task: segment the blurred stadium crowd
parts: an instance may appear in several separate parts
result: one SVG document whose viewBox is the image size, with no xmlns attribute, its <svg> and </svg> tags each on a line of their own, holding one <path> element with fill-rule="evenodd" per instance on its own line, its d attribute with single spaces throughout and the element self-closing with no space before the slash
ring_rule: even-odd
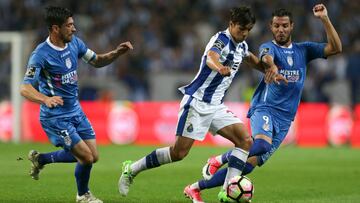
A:
<svg viewBox="0 0 360 203">
<path fill-rule="evenodd" d="M 260 44 L 272 38 L 268 25 L 273 10 L 279 7 L 284 7 L 293 11 L 295 26 L 293 37 L 294 42 L 309 40 L 323 42 L 327 39 L 321 22 L 312 15 L 312 7 L 320 1 L 312 0 L 249 0 L 245 1 L 223 0 L 127 0 L 75 0 L 0 0 L 0 31 L 34 31 L 38 39 L 34 41 L 34 46 L 46 38 L 47 32 L 41 10 L 48 5 L 59 5 L 67 7 L 73 11 L 78 36 L 82 37 L 89 47 L 99 53 L 108 51 L 122 41 L 131 41 L 135 48 L 133 52 L 112 64 L 113 68 L 106 68 L 98 70 L 86 67 L 85 63 L 80 63 L 79 78 L 85 81 L 81 86 L 80 95 L 81 99 L 92 100 L 111 97 L 111 92 L 106 89 L 115 90 L 102 85 L 114 82 L 115 86 L 122 83 L 129 93 L 127 100 L 136 101 L 156 99 L 150 94 L 152 86 L 149 79 L 157 73 L 164 72 L 176 74 L 196 73 L 206 44 L 211 36 L 219 30 L 225 30 L 228 24 L 227 16 L 229 8 L 245 4 L 251 6 L 256 15 L 257 20 L 256 25 L 249 35 L 248 43 L 252 52 L 258 55 L 258 48 Z M 343 46 L 343 53 L 328 60 L 318 60 L 311 63 L 308 67 L 307 81 L 302 100 L 312 102 L 318 102 L 339 103 L 349 105 L 360 103 L 360 4 L 353 0 L 321 0 L 327 7 L 330 17 L 342 40 Z M 243 68 L 237 79 L 247 81 L 242 83 L 244 92 L 239 101 L 248 101 L 251 94 L 246 95 L 258 84 L 260 74 L 247 68 Z M 9 46 L 5 44 L 0 44 L 0 75 L 5 76 L 10 74 L 10 55 Z M 9 83 L 0 85 L 1 99 L 9 95 Z"/>
</svg>

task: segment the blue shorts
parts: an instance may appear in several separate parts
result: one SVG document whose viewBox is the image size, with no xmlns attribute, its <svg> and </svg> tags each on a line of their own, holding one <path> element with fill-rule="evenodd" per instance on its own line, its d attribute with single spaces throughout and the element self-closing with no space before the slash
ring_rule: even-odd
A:
<svg viewBox="0 0 360 203">
<path fill-rule="evenodd" d="M 252 136 L 254 137 L 259 134 L 265 135 L 272 139 L 272 143 L 270 151 L 258 157 L 258 165 L 260 166 L 264 164 L 276 150 L 277 150 L 287 134 L 289 129 L 291 125 L 291 121 L 284 120 L 273 116 L 268 110 L 264 109 L 259 109 L 254 111 L 250 118 L 251 129 L 252 131 Z"/>
<path fill-rule="evenodd" d="M 82 111 L 78 115 L 70 117 L 60 118 L 45 120 L 40 120 L 42 126 L 52 144 L 57 147 L 61 147 L 67 150 L 71 150 L 80 140 L 95 139 L 95 133 L 88 119 Z"/>
</svg>

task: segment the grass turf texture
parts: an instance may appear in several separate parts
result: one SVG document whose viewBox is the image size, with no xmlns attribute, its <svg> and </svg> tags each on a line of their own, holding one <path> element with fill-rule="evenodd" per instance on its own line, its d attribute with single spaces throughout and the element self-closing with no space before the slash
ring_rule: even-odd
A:
<svg viewBox="0 0 360 203">
<path fill-rule="evenodd" d="M 252 202 L 294 202 L 299 203 L 360 202 L 360 150 L 345 148 L 333 148 L 309 149 L 290 147 L 283 147 L 262 167 L 257 169 L 248 176 L 253 182 L 255 186 L 255 196 Z M 154 150 L 157 146 L 99 146 L 100 160 L 93 168 L 90 183 L 90 188 L 94 195 L 106 202 L 191 202 L 183 196 L 183 187 L 201 178 L 201 168 L 209 156 L 225 152 L 228 148 L 204 147 L 194 147 L 187 158 L 183 161 L 168 165 L 139 174 L 131 188 L 128 197 L 124 198 L 118 194 L 117 184 L 121 169 L 121 162 L 127 159 L 138 159 Z M 8 144 L 0 143 L 0 202 L 75 202 L 76 189 L 74 175 L 74 164 L 67 164 L 63 163 L 47 165 L 41 173 L 38 181 L 32 180 L 28 174 L 30 163 L 27 159 L 27 154 L 30 149 L 35 149 L 41 152 L 48 152 L 58 149 L 48 144 Z M 203 191 L 202 195 L 205 202 L 218 202 L 216 198 L 219 188 Z M 17 160 L 20 156 L 24 160 Z"/>
</svg>

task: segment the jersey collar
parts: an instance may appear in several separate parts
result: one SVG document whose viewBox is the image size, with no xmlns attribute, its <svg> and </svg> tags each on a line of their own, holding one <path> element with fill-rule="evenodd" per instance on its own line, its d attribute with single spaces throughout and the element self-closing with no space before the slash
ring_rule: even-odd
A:
<svg viewBox="0 0 360 203">
<path fill-rule="evenodd" d="M 284 48 L 291 49 L 293 45 L 292 46 L 292 42 L 287 48 L 286 46 L 282 46 L 275 42 L 277 41 L 273 40 L 272 41 L 273 43 L 278 46 L 282 48 Z"/>
<path fill-rule="evenodd" d="M 229 28 L 228 28 L 225 30 L 226 36 L 227 34 L 235 46 L 239 45 L 239 44 L 243 43 L 243 41 L 238 43 L 234 40 L 230 33 Z"/>
<path fill-rule="evenodd" d="M 46 41 L 49 46 L 54 49 L 58 51 L 62 51 L 66 49 L 68 45 L 68 43 L 66 43 L 64 48 L 60 47 L 57 46 L 52 43 L 51 42 L 49 37 L 47 37 Z"/>
</svg>

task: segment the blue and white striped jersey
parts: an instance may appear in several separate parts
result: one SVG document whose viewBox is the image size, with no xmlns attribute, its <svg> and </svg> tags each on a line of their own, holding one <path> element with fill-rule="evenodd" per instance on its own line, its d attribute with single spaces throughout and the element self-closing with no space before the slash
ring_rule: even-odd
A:
<svg viewBox="0 0 360 203">
<path fill-rule="evenodd" d="M 244 41 L 240 43 L 233 41 L 228 29 L 224 31 L 219 32 L 212 37 L 207 45 L 203 55 L 199 70 L 196 76 L 193 81 L 189 84 L 185 86 L 178 88 L 183 94 L 190 95 L 199 100 L 212 104 L 222 104 L 225 94 L 238 70 L 243 58 L 249 56 L 248 47 L 247 43 Z M 220 56 L 220 63 L 231 68 L 231 75 L 227 77 L 223 77 L 221 74 L 207 66 L 206 62 L 208 50 L 216 51 Z"/>
<path fill-rule="evenodd" d="M 283 75 L 289 82 L 287 85 L 283 83 L 279 85 L 273 83 L 269 84 L 265 83 L 264 79 L 261 80 L 253 96 L 248 116 L 249 118 L 256 109 L 267 108 L 275 116 L 283 120 L 292 121 L 294 118 L 299 105 L 306 75 L 306 65 L 311 61 L 318 58 L 325 58 L 324 53 L 325 43 L 305 42 L 297 43 L 293 43 L 288 47 L 283 47 L 277 44 L 273 40 L 260 45 L 260 58 L 267 54 L 272 56 L 275 64 L 279 68 L 279 73 Z"/>
<path fill-rule="evenodd" d="M 75 115 L 81 111 L 81 108 L 78 99 L 78 89 L 77 62 L 80 57 L 86 62 L 93 60 L 97 55 L 85 45 L 83 41 L 75 36 L 73 36 L 71 42 L 67 43 L 64 48 L 57 47 L 50 42 L 49 38 L 45 41 L 38 45 L 31 55 L 28 62 L 27 69 L 23 82 L 23 84 L 31 84 L 34 86 L 38 85 L 40 94 L 41 93 L 48 96 L 61 96 L 64 101 L 64 105 L 53 108 L 49 108 L 44 104 L 41 105 L 40 110 L 40 119 L 43 120 L 55 118 L 68 117 Z"/>
</svg>

